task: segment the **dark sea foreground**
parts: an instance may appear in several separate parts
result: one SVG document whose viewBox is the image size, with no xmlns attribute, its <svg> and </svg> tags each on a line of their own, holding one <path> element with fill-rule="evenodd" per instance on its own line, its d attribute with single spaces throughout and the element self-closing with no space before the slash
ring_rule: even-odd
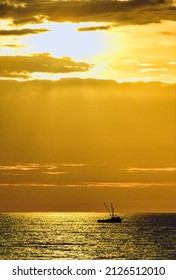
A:
<svg viewBox="0 0 176 280">
<path fill-rule="evenodd" d="M 53 259 L 88 260 L 114 259 L 118 260 L 122 259 L 126 260 L 139 259 L 163 260 L 168 259 L 172 260 L 176 258 L 176 214 L 122 214 L 124 219 L 121 224 L 107 224 L 97 223 L 97 219 L 107 216 L 106 214 L 88 213 L 0 213 L 0 259 L 5 260 L 9 259 L 14 260 L 25 259 L 23 260 L 41 259 L 48 260 Z"/>
</svg>

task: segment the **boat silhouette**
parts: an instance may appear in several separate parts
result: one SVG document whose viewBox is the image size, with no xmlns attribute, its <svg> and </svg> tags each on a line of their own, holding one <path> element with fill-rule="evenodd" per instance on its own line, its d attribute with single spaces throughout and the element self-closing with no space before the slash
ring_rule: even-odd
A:
<svg viewBox="0 0 176 280">
<path fill-rule="evenodd" d="M 105 206 L 110 215 L 110 218 L 104 219 L 98 219 L 98 222 L 101 223 L 121 223 L 122 220 L 124 220 L 120 217 L 116 215 L 115 216 L 114 210 L 114 208 L 111 202 L 111 212 L 108 207 L 104 202 L 104 204 Z"/>
</svg>

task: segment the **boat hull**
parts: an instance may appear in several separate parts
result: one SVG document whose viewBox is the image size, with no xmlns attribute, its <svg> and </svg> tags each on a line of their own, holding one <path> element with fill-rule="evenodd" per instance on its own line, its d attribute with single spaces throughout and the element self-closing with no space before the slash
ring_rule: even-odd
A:
<svg viewBox="0 0 176 280">
<path fill-rule="evenodd" d="M 113 219 L 109 218 L 111 219 L 101 219 L 97 221 L 100 223 L 121 223 L 121 222 L 123 219 L 119 217 L 120 218 Z"/>
</svg>

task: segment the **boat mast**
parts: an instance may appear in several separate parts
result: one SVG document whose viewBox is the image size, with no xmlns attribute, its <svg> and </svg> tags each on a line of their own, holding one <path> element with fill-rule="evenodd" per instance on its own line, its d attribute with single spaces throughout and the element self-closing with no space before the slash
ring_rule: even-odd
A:
<svg viewBox="0 0 176 280">
<path fill-rule="evenodd" d="M 114 208 L 111 202 L 111 208 L 112 212 L 111 216 L 114 217 L 115 216 L 114 213 Z"/>
<path fill-rule="evenodd" d="M 112 214 L 106 204 L 104 203 L 105 206 L 110 215 L 111 217 L 112 215 Z"/>
</svg>

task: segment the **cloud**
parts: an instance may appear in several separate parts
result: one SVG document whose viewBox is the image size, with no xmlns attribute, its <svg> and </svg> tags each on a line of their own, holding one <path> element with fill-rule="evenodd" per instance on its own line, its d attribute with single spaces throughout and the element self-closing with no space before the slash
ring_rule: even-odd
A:
<svg viewBox="0 0 176 280">
<path fill-rule="evenodd" d="M 1 178 L 3 176 L 24 176 L 24 174 L 19 173 L 5 172 L 4 173 L 0 173 Z"/>
<path fill-rule="evenodd" d="M 27 29 L 18 29 L 4 30 L 0 30 L 0 35 L 3 36 L 1 35 L 6 36 L 22 36 L 32 34 L 38 34 L 43 32 L 47 32 L 51 30 L 45 28 L 33 29 L 25 28 Z"/>
<path fill-rule="evenodd" d="M 89 71 L 93 66 L 92 64 L 88 64 L 84 62 L 78 62 L 74 61 L 70 58 L 69 57 L 57 58 L 52 57 L 47 54 L 35 54 L 37 55 L 27 56 L 1 56 L 0 59 L 0 68 L 1 76 L 4 77 L 22 77 L 27 78 L 29 77 L 29 73 L 37 72 L 52 73 L 63 73 L 78 72 L 82 72 Z"/>
<path fill-rule="evenodd" d="M 15 48 L 23 48 L 24 46 L 24 45 L 10 44 L 5 44 L 0 46 L 2 47 Z"/>
<path fill-rule="evenodd" d="M 123 170 L 127 170 L 129 172 L 175 172 L 176 170 L 176 168 L 174 167 L 157 168 L 143 168 L 135 167 L 131 167 Z"/>
<path fill-rule="evenodd" d="M 28 163 L 13 163 L 15 164 L 7 165 L 0 165 L 0 174 L 1 180 L 2 182 L 2 178 L 6 180 L 5 178 L 9 178 L 12 176 L 29 176 L 29 173 L 31 178 L 34 176 L 39 178 L 44 175 L 55 175 L 70 174 L 75 171 L 74 170 L 81 167 L 86 167 L 86 165 L 85 164 L 73 163 L 68 163 L 48 164 Z"/>
<path fill-rule="evenodd" d="M 54 174 L 58 174 L 69 173 L 66 171 L 51 171 L 49 170 L 54 170 L 62 168 L 67 169 L 69 168 L 82 167 L 86 166 L 86 164 L 72 163 L 68 163 L 50 164 L 46 164 L 28 163 L 24 164 L 18 163 L 11 165 L 0 165 L 0 171 L 25 171 L 36 170 L 40 171 L 44 170 L 46 171 L 41 173 Z M 6 175 L 8 174 L 6 173 L 5 173 Z"/>
<path fill-rule="evenodd" d="M 106 26 L 93 26 L 85 27 L 81 27 L 77 29 L 79 32 L 92 31 L 102 31 L 109 30 L 113 27 L 115 26 L 108 25 Z"/>
<path fill-rule="evenodd" d="M 100 212 L 105 211 L 102 201 L 112 202 L 117 212 L 163 212 L 167 212 L 171 213 L 176 211 L 176 202 L 175 198 L 176 190 L 173 186 L 157 186 L 145 188 L 139 187 L 126 188 L 104 187 L 98 188 L 74 187 L 72 188 L 65 185 L 59 185 L 56 183 L 46 183 L 42 184 L 38 183 L 32 183 L 28 184 L 26 183 L 20 184 L 18 183 L 0 184 L 0 212 L 7 211 L 12 212 L 16 211 L 27 212 L 45 212 L 50 211 L 54 212 L 61 211 L 71 212 L 86 211 L 86 212 L 95 211 Z"/>
<path fill-rule="evenodd" d="M 68 174 L 70 172 L 54 172 L 50 171 L 52 172 L 48 171 L 46 172 L 42 172 L 42 173 L 51 175 L 55 175 Z"/>
<path fill-rule="evenodd" d="M 109 188 L 107 189 L 114 188 L 139 188 L 158 187 L 168 187 L 175 186 L 175 184 L 173 183 L 156 183 L 150 182 L 152 183 L 138 182 L 80 182 L 82 183 L 72 184 L 66 184 L 60 183 L 62 184 L 56 183 L 58 184 L 34 183 L 0 183 L 0 187 L 4 186 L 15 187 L 62 187 L 64 186 L 70 188 L 91 188 L 93 189 L 97 187 L 98 188 Z"/>
<path fill-rule="evenodd" d="M 145 69 L 140 69 L 140 72 L 144 73 L 149 72 L 153 72 L 164 71 L 165 72 L 170 71 L 166 68 L 143 68 Z"/>
<path fill-rule="evenodd" d="M 0 170 L 7 171 L 11 171 L 13 170 L 18 171 L 16 170 L 21 171 L 37 170 L 39 167 L 39 165 L 33 164 L 16 164 L 14 165 L 2 165 L 0 166 Z"/>
<path fill-rule="evenodd" d="M 124 188 L 129 188 L 133 187 L 134 188 L 138 187 L 142 188 L 146 187 L 163 186 L 167 185 L 169 186 L 174 184 L 172 183 L 156 183 L 152 182 L 148 183 L 144 182 L 84 182 L 76 185 L 72 184 L 68 184 L 67 187 L 77 187 L 75 186 L 84 187 L 107 187 Z"/>
<path fill-rule="evenodd" d="M 44 28 L 39 28 L 41 29 L 20 29 L 4 30 L 0 30 L 0 35 L 3 36 L 22 36 L 32 34 L 38 34 L 43 32 L 47 32 L 51 30 L 49 30 Z"/>
<path fill-rule="evenodd" d="M 19 73 L 15 71 L 11 72 L 9 72 L 6 70 L 2 70 L 1 72 L 0 70 L 1 77 L 4 78 L 20 79 L 27 80 L 25 79 L 30 79 L 31 77 L 28 72 L 21 72 Z"/>
<path fill-rule="evenodd" d="M 69 163 L 67 164 L 66 162 L 65 164 L 61 164 L 61 166 L 70 167 L 82 167 L 86 165 L 87 164 L 83 164 Z"/>
<path fill-rule="evenodd" d="M 176 65 L 176 62 L 174 61 L 169 62 L 170 65 Z"/>
<path fill-rule="evenodd" d="M 143 0 L 145 1 L 137 0 L 124 1 L 104 0 L 87 0 L 79 1 L 81 0 L 67 1 L 63 0 L 59 1 L 46 0 L 42 1 L 37 0 L 31 1 L 24 0 L 23 2 L 11 0 L 7 1 L 1 0 L 0 9 L 0 16 L 4 19 L 12 19 L 15 24 L 36 23 L 41 23 L 46 19 L 50 21 L 59 22 L 93 22 L 112 22 L 124 25 L 135 24 L 140 24 L 157 23 L 163 20 L 175 20 L 175 8 L 173 0 Z"/>
<path fill-rule="evenodd" d="M 148 66 L 153 66 L 155 64 L 151 63 L 138 63 L 139 66 L 147 67 Z"/>
<path fill-rule="evenodd" d="M 37 183 L 8 183 L 10 184 L 6 183 L 0 183 L 0 187 L 4 186 L 9 187 L 58 187 L 58 186 L 57 184 L 53 184 Z"/>
<path fill-rule="evenodd" d="M 0 130 L 1 162 L 17 161 L 22 162 L 44 162 L 52 162 L 64 164 L 107 164 L 113 162 L 116 168 L 113 172 L 109 166 L 108 170 L 109 174 L 117 174 L 117 166 L 151 167 L 151 160 L 155 167 L 165 166 L 174 167 L 175 153 L 175 85 L 155 82 L 118 83 L 110 80 L 80 79 L 63 79 L 56 81 L 39 80 L 22 82 L 7 80 L 0 81 L 1 126 Z M 75 173 L 82 172 L 87 168 L 91 169 L 89 180 L 93 181 L 97 179 L 92 177 L 96 170 L 99 175 L 105 176 L 105 171 L 96 166 L 86 167 L 59 167 L 56 171 L 69 171 L 74 169 Z M 50 167 L 55 169 L 55 165 Z M 100 177 L 100 181 L 105 179 Z"/>
</svg>

